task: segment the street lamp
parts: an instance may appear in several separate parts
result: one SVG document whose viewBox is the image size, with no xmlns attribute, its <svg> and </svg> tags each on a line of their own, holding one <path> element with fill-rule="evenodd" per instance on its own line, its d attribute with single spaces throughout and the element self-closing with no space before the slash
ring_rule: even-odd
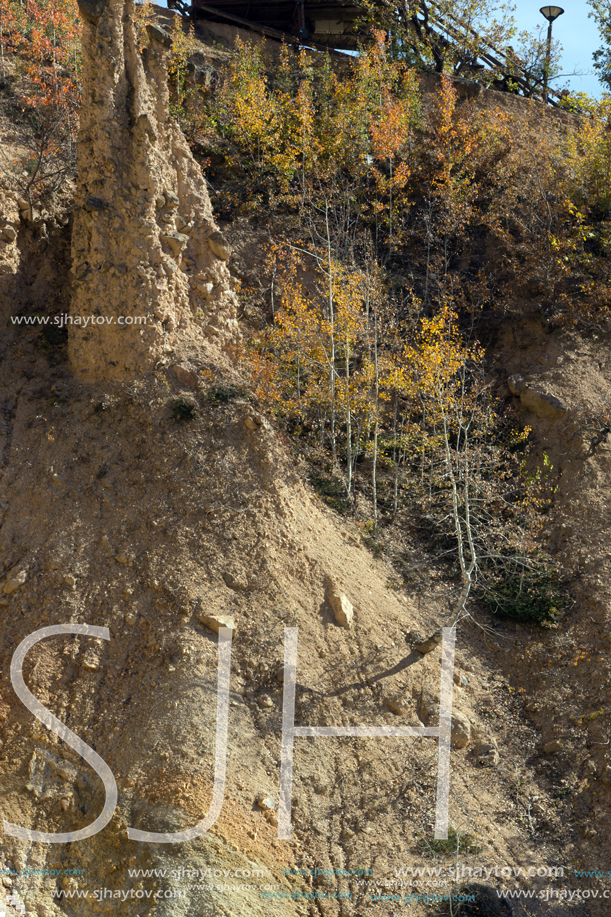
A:
<svg viewBox="0 0 611 917">
<path fill-rule="evenodd" d="M 548 100 L 548 80 L 551 52 L 552 22 L 565 12 L 563 9 L 557 6 L 545 6 L 540 8 L 540 12 L 549 23 L 547 35 L 547 47 L 544 68 L 544 76 L 543 99 L 546 104 Z"/>
</svg>

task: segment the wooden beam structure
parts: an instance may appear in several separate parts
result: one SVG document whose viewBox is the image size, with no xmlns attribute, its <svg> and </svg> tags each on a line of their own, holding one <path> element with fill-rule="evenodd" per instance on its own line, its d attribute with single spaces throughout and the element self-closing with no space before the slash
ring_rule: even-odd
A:
<svg viewBox="0 0 611 917">
<path fill-rule="evenodd" d="M 191 18 L 200 18 L 196 13 L 202 12 L 207 14 L 214 21 L 226 21 L 237 24 L 275 39 L 291 44 L 304 44 L 317 50 L 343 55 L 341 51 L 330 46 L 306 39 L 289 31 L 283 31 L 255 22 L 250 21 L 217 6 L 211 6 L 199 0 L 195 1 L 191 8 Z M 178 8 L 177 0 L 168 0 L 169 8 Z"/>
<path fill-rule="evenodd" d="M 191 18 L 235 23 L 269 36 L 323 50 L 355 51 L 365 36 L 360 35 L 354 25 L 362 11 L 349 0 L 214 0 L 213 5 L 203 0 L 192 0 L 189 10 Z M 168 0 L 168 7 L 179 9 L 185 5 L 181 0 Z"/>
<path fill-rule="evenodd" d="M 168 0 L 168 7 L 192 19 L 236 24 L 276 40 L 338 54 L 357 50 L 359 43 L 366 40 L 366 35 L 360 33 L 357 24 L 363 12 L 357 0 L 214 0 L 213 5 L 204 0 L 191 0 L 190 6 L 183 0 Z M 463 42 L 466 33 L 476 50 L 469 64 L 473 71 L 484 70 L 492 71 L 497 77 L 497 83 L 530 97 L 539 91 L 542 81 L 540 77 L 532 73 L 512 54 L 493 47 L 472 28 L 450 14 L 441 12 L 433 0 L 426 0 L 422 7 L 422 19 L 420 23 L 435 40 L 447 45 Z M 548 93 L 548 103 L 556 107 L 560 94 L 550 89 Z"/>
</svg>

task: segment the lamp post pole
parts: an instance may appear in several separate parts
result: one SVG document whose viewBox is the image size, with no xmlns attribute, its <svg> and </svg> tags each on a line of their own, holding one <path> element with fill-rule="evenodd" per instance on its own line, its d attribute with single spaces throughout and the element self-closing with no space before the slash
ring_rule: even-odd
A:
<svg viewBox="0 0 611 917">
<path fill-rule="evenodd" d="M 552 22 L 565 12 L 562 8 L 555 6 L 546 6 L 540 9 L 541 14 L 548 20 L 547 43 L 544 67 L 543 92 L 543 100 L 546 105 L 548 101 L 548 85 L 551 56 Z"/>
<path fill-rule="evenodd" d="M 543 100 L 546 105 L 548 101 L 548 85 L 549 69 L 551 57 L 552 22 L 551 20 L 548 25 L 547 36 L 547 42 L 544 75 Z"/>
</svg>

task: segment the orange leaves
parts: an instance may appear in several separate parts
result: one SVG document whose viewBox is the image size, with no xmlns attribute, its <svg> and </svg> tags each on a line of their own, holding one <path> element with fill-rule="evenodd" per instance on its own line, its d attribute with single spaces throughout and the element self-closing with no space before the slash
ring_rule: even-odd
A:
<svg viewBox="0 0 611 917">
<path fill-rule="evenodd" d="M 487 173 L 502 161 L 516 127 L 511 127 L 506 116 L 498 110 L 476 111 L 468 101 L 458 106 L 458 95 L 452 79 L 446 74 L 442 74 L 439 88 L 433 99 L 433 107 L 427 128 L 428 138 L 429 160 L 432 167 L 431 186 L 437 194 L 450 200 L 473 199 L 481 192 L 480 185 L 486 182 L 490 177 Z"/>
<path fill-rule="evenodd" d="M 349 185 L 353 197 L 359 184 L 364 187 L 375 180 L 382 198 L 406 188 L 411 173 L 409 155 L 419 115 L 420 97 L 416 75 L 390 57 L 385 33 L 377 33 L 373 44 L 339 74 L 328 59 L 314 59 L 303 50 L 298 56 L 284 47 L 279 59 L 267 70 L 259 47 L 238 41 L 219 102 L 222 128 L 238 147 L 242 165 L 247 161 L 262 183 L 268 175 L 278 183 L 282 194 L 301 191 L 301 196 L 316 189 L 323 194 Z M 390 163 L 391 179 L 386 179 L 385 170 Z"/>
<path fill-rule="evenodd" d="M 360 387 L 365 371 L 352 372 L 350 368 L 365 330 L 366 320 L 362 310 L 363 294 L 363 279 L 361 274 L 344 272 L 337 263 L 332 264 L 334 293 L 331 313 L 325 314 L 321 299 L 305 291 L 299 280 L 295 262 L 284 263 L 285 272 L 282 282 L 282 306 L 276 313 L 274 326 L 262 336 L 260 352 L 274 353 L 278 378 L 282 380 L 284 392 L 283 408 L 285 412 L 303 415 L 312 408 L 325 415 L 333 408 L 339 411 L 352 410 L 354 404 L 361 404 Z"/>
<path fill-rule="evenodd" d="M 81 52 L 80 47 L 81 24 L 76 0 L 29 0 L 24 4 L 15 0 L 0 0 L 1 44 L 11 50 L 18 51 L 23 61 L 27 85 L 24 102 L 33 108 L 52 106 L 63 111 L 66 117 L 73 119 L 77 117 L 80 95 Z"/>
<path fill-rule="evenodd" d="M 388 219 L 390 236 L 392 241 L 393 224 L 397 218 L 393 211 L 399 206 L 406 207 L 403 201 L 397 201 L 397 196 L 406 186 L 411 174 L 409 155 L 412 146 L 414 129 L 417 118 L 419 107 L 416 78 L 414 73 L 408 72 L 403 85 L 404 96 L 399 96 L 392 94 L 387 84 L 381 95 L 381 105 L 371 114 L 370 129 L 373 156 L 376 160 L 388 163 L 389 171 L 388 180 L 381 170 L 376 171 L 376 182 L 381 195 L 389 194 L 388 207 L 389 212 Z"/>
<path fill-rule="evenodd" d="M 66 177 L 74 172 L 80 98 L 81 56 L 80 42 L 81 24 L 76 0 L 0 0 L 0 45 L 19 53 L 20 80 L 14 86 L 21 108 L 30 125 L 24 145 L 27 152 L 16 162 L 9 162 L 0 150 L 4 163 L 1 168 L 14 186 L 31 202 L 34 197 L 59 188 Z"/>
<path fill-rule="evenodd" d="M 394 158 L 409 145 L 413 127 L 413 114 L 411 100 L 396 100 L 386 91 L 381 107 L 371 122 L 371 131 L 373 154 L 377 159 Z"/>
<path fill-rule="evenodd" d="M 80 103 L 80 44 L 81 24 L 76 0 L 29 0 L 19 16 L 22 41 L 20 52 L 26 61 L 25 70 L 31 86 L 30 92 L 26 96 L 27 103 L 33 107 L 50 106 L 63 110 L 68 117 L 75 117 Z"/>
<path fill-rule="evenodd" d="M 4 61 L 4 55 L 6 51 L 12 53 L 16 51 L 21 42 L 21 34 L 20 30 L 22 15 L 22 10 L 20 6 L 12 0 L 0 0 L 0 48 L 2 67 L 2 77 L 5 78 Z"/>
</svg>

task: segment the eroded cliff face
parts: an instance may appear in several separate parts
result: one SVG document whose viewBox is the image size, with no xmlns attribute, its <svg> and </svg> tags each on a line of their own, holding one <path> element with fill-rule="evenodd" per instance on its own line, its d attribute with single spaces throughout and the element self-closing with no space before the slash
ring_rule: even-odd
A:
<svg viewBox="0 0 611 917">
<path fill-rule="evenodd" d="M 204 178 L 177 124 L 170 117 L 166 66 L 171 40 L 161 27 L 148 26 L 150 44 L 141 54 L 134 29 L 132 0 L 84 0 L 79 6 L 85 22 L 83 41 L 84 70 L 75 218 L 72 241 L 74 283 L 69 330 L 69 356 L 76 375 L 89 380 L 126 379 L 151 371 L 168 353 L 205 346 L 211 340 L 229 353 L 237 341 L 236 302 L 226 262 L 229 256 L 214 220 Z"/>
<path fill-rule="evenodd" d="M 259 799 L 278 800 L 285 627 L 299 627 L 296 722 L 312 726 L 418 725 L 436 722 L 440 672 L 439 650 L 425 657 L 409 651 L 418 630 L 429 634 L 445 615 L 449 585 L 433 570 L 425 592 L 404 589 L 391 569 L 363 548 L 357 526 L 318 504 L 270 422 L 259 414 L 226 365 L 236 335 L 229 274 L 201 178 L 176 127 L 168 119 L 164 69 L 165 35 L 155 31 L 144 59 L 135 48 L 128 9 L 118 2 L 85 8 L 87 70 L 75 239 L 74 317 L 154 316 L 150 325 L 70 325 L 70 367 L 61 338 L 43 341 L 36 326 L 10 326 L 0 341 L 0 801 L 2 818 L 22 827 L 51 832 L 77 831 L 90 824 L 103 809 L 105 788 L 84 760 L 35 719 L 15 694 L 8 670 L 18 644 L 41 627 L 62 624 L 108 627 L 109 641 L 68 633 L 43 640 L 26 656 L 24 678 L 34 695 L 103 758 L 117 779 L 118 801 L 112 819 L 99 834 L 72 844 L 47 844 L 2 834 L 0 910 L 13 913 L 8 894 L 38 917 L 145 917 L 299 917 L 393 917 L 398 905 L 371 897 L 386 886 L 364 884 L 361 869 L 371 869 L 374 882 L 391 882 L 402 864 L 451 867 L 456 857 L 431 851 L 438 755 L 434 739 L 298 738 L 295 748 L 291 841 L 277 838 L 277 806 L 264 808 Z M 593 629 L 584 615 L 586 595 L 563 628 L 546 636 L 500 625 L 492 635 L 466 625 L 457 635 L 449 820 L 459 831 L 477 835 L 480 846 L 460 851 L 466 866 L 542 867 L 576 861 L 606 869 L 610 755 L 601 710 L 605 659 L 574 667 L 573 652 L 587 640 L 593 655 L 602 626 L 608 632 L 609 600 L 604 580 L 608 459 L 601 448 L 576 480 L 576 495 L 561 482 L 566 520 L 553 535 L 570 555 L 578 538 L 596 605 Z M 525 327 L 522 337 L 504 345 L 501 380 L 521 373 L 534 392 L 546 380 L 567 405 L 609 396 L 602 369 L 611 363 L 608 340 L 589 344 Z M 217 636 L 206 622 L 227 616 L 233 620 L 226 792 L 222 812 L 210 831 L 182 844 L 143 843 L 128 836 L 128 828 L 154 832 L 187 831 L 203 819 L 211 804 L 216 734 Z M 25 227 L 16 197 L 5 196 L 1 307 L 8 313 L 17 297 L 47 304 L 58 285 L 50 267 L 60 243 L 31 257 L 35 227 Z M 543 447 L 571 484 L 570 455 L 565 417 L 531 417 Z M 170 366 L 182 357 L 217 374 L 215 385 L 193 389 L 191 375 Z M 348 597 L 355 611 L 351 628 L 340 625 L 331 608 L 335 592 Z M 413 892 L 448 894 L 456 885 L 416 883 Z M 525 717 L 521 697 L 537 703 L 538 731 Z M 431 917 L 431 902 L 411 900 L 413 917 Z M 551 905 L 536 901 L 515 913 L 544 916 Z M 579 912 L 606 917 L 605 902 L 590 901 Z M 191 418 L 174 414 L 178 401 L 193 407 Z M 532 887 L 543 891 L 551 881 L 541 873 Z M 587 711 L 583 725 L 565 723 L 568 712 L 576 718 Z M 265 886 L 275 886 L 281 898 L 263 898 Z M 584 522 L 571 536 L 569 515 Z"/>
</svg>

